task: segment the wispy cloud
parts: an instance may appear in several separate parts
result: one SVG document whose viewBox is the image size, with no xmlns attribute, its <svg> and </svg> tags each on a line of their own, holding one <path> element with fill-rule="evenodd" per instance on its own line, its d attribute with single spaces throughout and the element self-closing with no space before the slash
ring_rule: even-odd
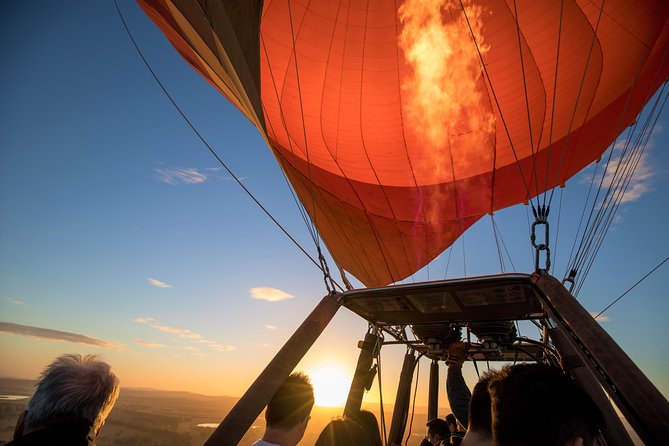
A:
<svg viewBox="0 0 669 446">
<path fill-rule="evenodd" d="M 278 327 L 275 326 L 270 324 L 263 324 L 266 329 L 269 330 L 278 330 Z"/>
<path fill-rule="evenodd" d="M 237 347 L 231 345 L 218 343 L 208 340 L 204 339 L 200 339 L 198 342 L 205 344 L 205 345 L 214 350 L 224 352 L 228 352 L 233 350 Z"/>
<path fill-rule="evenodd" d="M 260 343 L 259 345 L 265 348 L 271 348 L 272 346 L 271 344 L 267 343 Z"/>
<path fill-rule="evenodd" d="M 0 322 L 0 332 L 4 332 L 12 334 L 25 336 L 29 337 L 68 342 L 93 345 L 113 349 L 121 349 L 122 345 L 109 341 L 95 338 L 80 334 L 51 329 L 4 322 Z"/>
<path fill-rule="evenodd" d="M 27 305 L 26 303 L 20 300 L 12 299 L 7 297 L 3 297 L 3 301 L 4 300 L 9 303 L 16 305 Z"/>
<path fill-rule="evenodd" d="M 629 203 L 637 200 L 647 193 L 653 190 L 651 180 L 658 172 L 651 160 L 650 150 L 653 147 L 651 142 L 634 167 L 636 159 L 628 156 L 621 159 L 621 148 L 616 148 L 607 165 L 605 160 L 601 160 L 601 165 L 606 167 L 606 171 L 597 173 L 593 179 L 591 174 L 583 176 L 581 180 L 582 184 L 590 184 L 591 182 L 596 186 L 601 184 L 603 189 L 612 188 L 618 189 L 623 185 L 622 180 L 628 177 L 629 172 L 633 170 L 633 174 L 627 186 L 626 190 L 620 199 L 620 203 Z M 606 194 L 599 194 L 603 196 Z"/>
<path fill-rule="evenodd" d="M 152 285 L 156 287 L 165 289 L 166 288 L 173 288 L 173 286 L 164 282 L 161 281 L 153 278 L 147 277 L 148 282 Z"/>
<path fill-rule="evenodd" d="M 192 346 L 188 346 L 184 347 L 184 349 L 198 356 L 205 356 L 199 348 Z"/>
<path fill-rule="evenodd" d="M 201 172 L 196 168 L 179 168 L 159 167 L 154 169 L 157 179 L 167 184 L 173 185 L 182 184 L 195 184 L 204 183 L 208 179 L 207 175 Z"/>
<path fill-rule="evenodd" d="M 622 196 L 621 203 L 625 203 L 632 202 L 637 200 L 646 193 L 652 190 L 650 180 L 656 173 L 652 165 L 648 160 L 649 157 L 648 152 L 644 152 L 638 163 L 626 190 Z M 633 163 L 634 160 L 627 157 L 621 161 L 619 155 L 616 159 L 611 161 L 604 177 L 604 185 L 611 185 L 615 178 L 616 169 L 618 172 L 618 178 L 623 172 L 627 172 L 634 168 Z"/>
<path fill-rule="evenodd" d="M 290 294 L 275 288 L 263 287 L 253 288 L 250 291 L 250 297 L 254 299 L 267 301 L 272 302 L 276 302 L 285 300 L 295 297 Z"/>
<path fill-rule="evenodd" d="M 160 343 L 136 339 L 135 342 L 136 343 L 143 346 L 147 348 L 155 349 L 156 348 L 161 348 L 165 347 L 165 345 Z"/>
<path fill-rule="evenodd" d="M 601 315 L 597 317 L 598 312 L 590 312 L 591 316 L 596 320 L 600 322 L 609 322 L 610 320 L 609 316 Z"/>
<path fill-rule="evenodd" d="M 181 338 L 188 339 L 203 339 L 202 336 L 187 329 L 178 328 L 169 326 L 161 323 L 154 318 L 146 317 L 139 317 L 134 319 L 134 323 L 135 322 L 148 325 L 162 332 L 168 333 L 176 335 Z"/>
<path fill-rule="evenodd" d="M 139 317 L 134 319 L 135 322 L 148 325 L 162 332 L 171 334 L 183 339 L 185 339 L 200 343 L 215 351 L 226 352 L 233 351 L 236 347 L 231 345 L 218 343 L 219 342 L 212 341 L 205 338 L 203 336 L 188 329 L 169 326 L 162 323 L 151 317 Z"/>
</svg>

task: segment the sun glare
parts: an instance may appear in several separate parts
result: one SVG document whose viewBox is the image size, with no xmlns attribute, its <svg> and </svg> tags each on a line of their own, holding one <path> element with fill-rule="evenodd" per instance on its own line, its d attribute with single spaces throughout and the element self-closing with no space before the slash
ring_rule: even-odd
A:
<svg viewBox="0 0 669 446">
<path fill-rule="evenodd" d="M 314 388 L 315 398 L 315 404 L 319 406 L 330 407 L 343 407 L 346 401 L 351 382 L 351 377 L 339 367 L 328 365 L 326 366 L 320 366 L 309 373 L 312 384 Z"/>
</svg>

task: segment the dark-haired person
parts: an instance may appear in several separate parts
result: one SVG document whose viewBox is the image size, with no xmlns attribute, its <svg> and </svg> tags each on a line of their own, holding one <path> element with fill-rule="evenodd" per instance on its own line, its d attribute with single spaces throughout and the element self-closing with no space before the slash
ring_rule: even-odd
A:
<svg viewBox="0 0 669 446">
<path fill-rule="evenodd" d="M 459 445 L 463 438 L 465 433 L 461 431 L 458 427 L 458 422 L 455 416 L 451 413 L 444 418 L 448 425 L 449 430 L 449 434 L 450 444 Z"/>
<path fill-rule="evenodd" d="M 504 368 L 492 377 L 488 385 L 491 400 L 493 440 L 497 446 L 589 446 L 594 444 L 594 439 L 603 423 L 601 412 L 588 395 L 578 385 L 559 369 L 543 364 L 522 364 Z"/>
<path fill-rule="evenodd" d="M 346 417 L 334 419 L 328 423 L 319 436 L 314 446 L 367 446 L 371 445 L 368 435 L 360 425 L 351 419 Z"/>
<path fill-rule="evenodd" d="M 37 446 L 41 445 L 58 446 L 94 446 L 95 439 L 99 433 L 119 394 L 119 382 L 108 364 L 99 360 L 95 355 L 68 354 L 59 357 L 45 368 L 37 382 L 36 389 L 28 404 L 27 409 L 20 417 L 15 430 L 13 441 L 9 442 L 7 446 Z"/>
<path fill-rule="evenodd" d="M 350 417 L 364 429 L 369 439 L 369 446 L 382 446 L 381 436 L 378 421 L 376 417 L 372 412 L 365 410 L 361 410 Z"/>
<path fill-rule="evenodd" d="M 265 414 L 266 428 L 262 439 L 255 442 L 253 446 L 296 446 L 303 436 L 310 418 L 310 414 L 314 404 L 314 394 L 310 379 L 304 374 L 298 372 L 290 375 L 269 401 Z"/>
<path fill-rule="evenodd" d="M 490 395 L 488 389 L 488 383 L 495 372 L 483 373 L 483 375 L 472 390 L 468 416 L 468 430 L 459 446 L 494 446 L 492 435 L 492 425 L 491 404 Z"/>
<path fill-rule="evenodd" d="M 425 439 L 422 441 L 421 446 L 430 445 L 436 446 L 447 445 L 450 434 L 448 423 L 444 419 L 438 418 L 430 419 L 426 424 L 427 430 Z"/>
</svg>

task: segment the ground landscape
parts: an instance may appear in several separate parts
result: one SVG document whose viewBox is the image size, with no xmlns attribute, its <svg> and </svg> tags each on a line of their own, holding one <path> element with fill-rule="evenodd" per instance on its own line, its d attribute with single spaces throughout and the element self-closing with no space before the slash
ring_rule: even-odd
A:
<svg viewBox="0 0 669 446">
<path fill-rule="evenodd" d="M 132 446 L 136 445 L 153 446 L 201 446 L 213 431 L 213 427 L 198 427 L 198 424 L 217 424 L 233 406 L 237 398 L 218 396 L 207 396 L 192 393 L 130 388 L 122 388 L 117 404 L 110 415 L 96 444 L 100 446 Z M 5 398 L 1 396 L 28 396 L 32 394 L 34 381 L 17 379 L 0 378 L 0 446 L 5 444 L 11 440 L 16 420 L 27 403 L 27 399 L 18 400 Z M 300 445 L 312 445 L 323 428 L 332 418 L 341 415 L 342 408 L 314 407 L 309 427 Z M 413 427 L 413 434 L 409 445 L 418 445 L 424 432 L 425 409 L 417 407 Z M 262 435 L 264 424 L 262 414 L 241 442 L 239 446 L 249 446 Z M 386 407 L 386 416 L 389 422 L 393 408 Z M 378 415 L 379 407 L 365 407 Z"/>
</svg>

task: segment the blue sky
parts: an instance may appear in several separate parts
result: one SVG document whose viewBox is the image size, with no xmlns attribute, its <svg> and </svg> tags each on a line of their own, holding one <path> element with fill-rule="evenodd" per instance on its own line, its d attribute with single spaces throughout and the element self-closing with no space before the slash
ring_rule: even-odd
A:
<svg viewBox="0 0 669 446">
<path fill-rule="evenodd" d="M 100 353 L 116 366 L 124 385 L 178 389 L 217 394 L 239 395 L 325 293 L 321 274 L 263 214 L 220 167 L 165 98 L 138 57 L 118 19 L 113 2 L 0 2 L 0 47 L 4 61 L 0 81 L 0 322 L 81 334 L 107 342 L 96 345 L 57 341 L 40 331 L 18 334 L 16 327 L 0 332 L 0 376 L 32 377 L 57 354 L 74 351 Z M 183 61 L 132 1 L 119 1 L 131 29 L 159 77 L 202 134 L 273 215 L 314 256 L 316 251 L 276 163 L 255 128 Z M 665 110 L 647 152 L 637 184 L 638 197 L 623 204 L 579 298 L 588 311 L 599 311 L 669 254 L 667 220 L 669 113 Z M 665 265 L 606 313 L 605 328 L 663 391 L 669 395 L 668 301 L 669 265 Z M 367 324 L 343 309 L 301 366 L 308 368 L 328 361 L 353 371 L 357 343 Z M 590 178 L 589 168 L 564 188 L 557 248 L 557 276 L 561 279 Z M 489 218 L 482 220 L 464 235 L 467 275 L 499 273 L 499 265 Z M 532 271 L 525 207 L 519 206 L 496 213 L 496 220 L 518 271 Z M 412 280 L 444 278 L 449 251 L 414 276 Z M 448 277 L 464 276 L 462 239 L 452 249 Z M 274 302 L 251 297 L 268 295 L 254 288 L 275 288 L 293 297 Z M 400 351 L 391 351 L 386 374 L 393 375 L 399 368 Z M 552 238 L 558 225 L 552 220 Z"/>
</svg>

